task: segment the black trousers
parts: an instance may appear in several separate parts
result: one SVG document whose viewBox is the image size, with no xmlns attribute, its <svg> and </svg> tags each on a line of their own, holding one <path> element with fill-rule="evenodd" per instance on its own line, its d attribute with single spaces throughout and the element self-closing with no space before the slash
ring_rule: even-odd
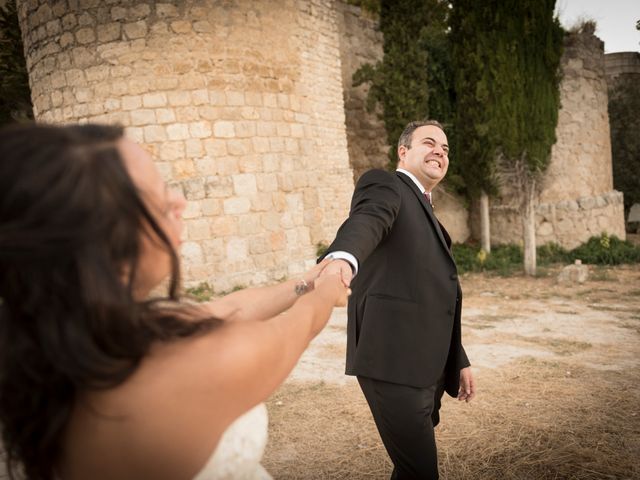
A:
<svg viewBox="0 0 640 480">
<path fill-rule="evenodd" d="M 370 378 L 358 376 L 358 381 L 368 403 L 384 445 L 394 465 L 391 480 L 430 480 L 439 478 L 434 428 L 439 422 L 439 411 L 444 389 L 444 378 L 432 386 L 425 388 L 418 388 L 376 380 Z"/>
</svg>

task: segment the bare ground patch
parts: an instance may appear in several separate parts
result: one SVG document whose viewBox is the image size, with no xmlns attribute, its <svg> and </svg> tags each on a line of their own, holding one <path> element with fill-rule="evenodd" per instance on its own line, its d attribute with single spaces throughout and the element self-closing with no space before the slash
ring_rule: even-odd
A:
<svg viewBox="0 0 640 480">
<path fill-rule="evenodd" d="M 602 270 L 584 285 L 566 286 L 555 284 L 556 270 L 549 270 L 547 276 L 532 279 L 518 276 L 505 278 L 475 274 L 462 276 L 464 293 L 463 337 L 478 380 L 479 395 L 470 405 L 448 398 L 443 404 L 442 423 L 437 429 L 441 479 L 640 479 L 640 389 L 640 268 L 625 266 Z M 341 309 L 335 312 L 330 324 L 312 344 L 288 380 L 269 401 L 270 439 L 263 463 L 276 479 L 388 479 L 392 468 L 356 380 L 343 375 L 346 313 Z"/>
</svg>

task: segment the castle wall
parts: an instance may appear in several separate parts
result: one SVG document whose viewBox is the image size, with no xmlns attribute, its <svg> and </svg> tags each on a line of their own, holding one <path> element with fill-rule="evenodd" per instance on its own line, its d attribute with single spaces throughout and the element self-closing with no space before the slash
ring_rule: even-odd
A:
<svg viewBox="0 0 640 480">
<path fill-rule="evenodd" d="M 335 2 L 338 9 L 340 46 L 343 90 L 349 158 L 353 169 L 355 182 L 367 170 L 373 168 L 385 168 L 389 161 L 387 139 L 384 123 L 378 116 L 379 111 L 367 112 L 366 101 L 369 86 L 364 84 L 354 88 L 352 78 L 359 67 L 367 63 L 374 65 L 382 60 L 383 54 L 382 44 L 383 40 L 382 32 L 377 28 L 378 19 L 360 8 L 343 2 Z"/>
<path fill-rule="evenodd" d="M 49 122 L 103 122 L 124 124 L 128 136 L 144 144 L 152 153 L 166 180 L 182 188 L 190 204 L 185 214 L 185 236 L 182 249 L 187 283 L 208 282 L 218 291 L 297 275 L 314 262 L 317 243 L 330 241 L 346 215 L 353 186 L 352 171 L 349 164 L 342 93 L 338 16 L 332 1 L 302 0 L 231 1 L 193 0 L 163 2 L 78 0 L 52 2 L 45 0 L 17 0 L 36 118 Z"/>
<path fill-rule="evenodd" d="M 561 107 L 556 131 L 557 141 L 552 149 L 551 160 L 543 179 L 536 214 L 536 240 L 538 245 L 553 242 L 558 243 L 566 248 L 574 248 L 591 237 L 605 232 L 625 239 L 623 203 L 622 194 L 613 189 L 612 168 L 607 89 L 604 68 L 603 43 L 595 36 L 586 32 L 570 33 L 565 41 L 565 50 L 561 61 L 562 77 L 560 88 Z M 510 202 L 507 187 L 507 194 L 502 201 L 492 199 L 491 212 L 491 227 L 492 243 L 520 243 L 522 236 L 521 220 Z"/>
</svg>

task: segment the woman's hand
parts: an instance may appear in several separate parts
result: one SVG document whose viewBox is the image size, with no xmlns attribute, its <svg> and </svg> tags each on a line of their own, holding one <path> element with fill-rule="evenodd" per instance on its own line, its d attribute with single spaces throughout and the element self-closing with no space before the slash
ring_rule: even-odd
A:
<svg viewBox="0 0 640 480">
<path fill-rule="evenodd" d="M 315 288 L 318 294 L 329 299 L 333 306 L 345 306 L 347 303 L 348 297 L 351 293 L 351 289 L 345 286 L 341 276 L 338 274 L 326 274 L 319 277 L 315 280 Z"/>
<path fill-rule="evenodd" d="M 325 268 L 332 260 L 326 258 L 324 259 L 302 275 L 302 278 L 307 285 L 307 291 L 313 290 L 315 285 L 316 280 Z"/>
</svg>

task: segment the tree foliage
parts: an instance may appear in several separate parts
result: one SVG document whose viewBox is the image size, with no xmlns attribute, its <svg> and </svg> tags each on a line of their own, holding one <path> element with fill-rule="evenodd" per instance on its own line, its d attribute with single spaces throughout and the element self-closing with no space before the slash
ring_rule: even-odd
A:
<svg viewBox="0 0 640 480">
<path fill-rule="evenodd" d="M 0 124 L 33 118 L 30 91 L 21 35 L 16 9 L 15 0 L 9 0 L 4 7 L 0 6 Z"/>
<path fill-rule="evenodd" d="M 613 163 L 613 173 L 614 187 L 624 194 L 625 211 L 628 212 L 633 203 L 640 203 L 640 82 L 636 75 L 622 76 L 616 80 L 615 85 L 609 90 L 609 102 L 608 106 L 611 132 L 611 139 Z"/>
<path fill-rule="evenodd" d="M 375 65 L 365 64 L 354 75 L 353 79 L 355 87 L 365 82 L 371 84 L 366 104 L 371 112 L 378 104 L 382 106 L 381 116 L 385 123 L 390 150 L 389 156 L 392 167 L 397 163 L 396 148 L 397 141 L 407 122 L 428 117 L 437 119 L 446 125 L 452 120 L 453 102 L 452 74 L 449 53 L 449 39 L 447 33 L 447 20 L 449 12 L 449 2 L 441 0 L 380 0 L 380 28 L 384 35 L 383 59 Z"/>
<path fill-rule="evenodd" d="M 453 46 L 453 66 L 455 74 L 457 151 L 465 182 L 471 196 L 475 196 L 482 190 L 497 194 L 496 161 L 500 157 L 509 162 L 524 161 L 531 175 L 545 171 L 550 159 L 551 148 L 554 143 L 559 107 L 559 67 L 562 50 L 563 31 L 557 19 L 553 18 L 555 0 L 454 0 L 451 18 L 451 34 Z"/>
</svg>

